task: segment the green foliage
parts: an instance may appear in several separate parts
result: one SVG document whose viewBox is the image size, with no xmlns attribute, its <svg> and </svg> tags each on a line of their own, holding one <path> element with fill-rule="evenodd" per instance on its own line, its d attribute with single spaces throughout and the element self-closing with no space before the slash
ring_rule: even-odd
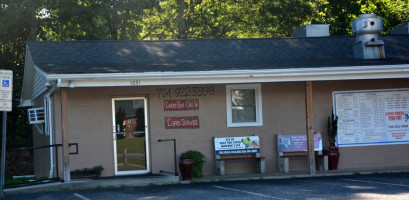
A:
<svg viewBox="0 0 409 200">
<path fill-rule="evenodd" d="M 126 150 L 127 148 L 127 153 L 145 153 L 145 137 L 140 137 L 126 138 L 126 137 L 122 139 L 117 139 L 116 142 L 117 148 L 117 152 L 118 154 L 122 154 L 125 148 Z"/>
<path fill-rule="evenodd" d="M 206 163 L 206 158 L 202 153 L 198 151 L 191 150 L 186 152 L 181 155 L 181 158 L 193 158 L 194 162 L 193 175 L 193 177 L 197 178 L 204 177 L 202 169 L 204 164 Z"/>
<path fill-rule="evenodd" d="M 299 26 L 311 23 L 330 23 L 330 35 L 345 35 L 352 34 L 350 22 L 360 14 L 373 13 L 384 19 L 384 34 L 389 33 L 391 29 L 401 23 L 409 21 L 409 0 L 290 0 L 248 0 L 244 1 L 232 0 L 123 0 L 90 0 L 86 1 L 80 0 L 74 1 L 52 0 L 5 0 L 0 3 L 0 68 L 13 70 L 14 74 L 13 112 L 8 113 L 7 133 L 8 131 L 7 148 L 16 148 L 26 146 L 32 146 L 32 135 L 27 121 L 26 108 L 18 108 L 22 84 L 26 41 L 34 40 L 39 41 L 92 40 L 133 40 L 156 39 L 191 39 L 214 38 L 251 38 L 274 37 L 290 37 L 292 32 Z"/>
<path fill-rule="evenodd" d="M 409 21 L 409 0 L 397 0 L 393 1 L 387 0 L 361 0 L 361 13 L 375 13 L 384 19 L 384 29 L 383 34 L 387 34 L 395 27 L 399 24 L 405 22 Z"/>
<path fill-rule="evenodd" d="M 0 61 L 0 69 L 13 70 L 13 93 L 12 112 L 7 112 L 7 148 L 10 149 L 28 146 L 32 146 L 32 135 L 27 120 L 26 108 L 19 108 L 20 93 L 22 85 L 23 69 L 24 64 L 25 42 L 28 40 L 30 32 L 30 22 L 29 9 L 32 1 L 26 1 L 22 2 L 18 1 L 2 1 L 0 4 Z M 2 122 L 2 115 L 0 115 L 0 118 Z M 0 122 L 0 127 L 3 125 Z"/>
<path fill-rule="evenodd" d="M 94 167 L 90 170 L 95 172 L 97 172 L 95 173 L 101 174 L 101 172 L 105 169 L 100 165 Z"/>
<path fill-rule="evenodd" d="M 320 0 L 316 2 L 316 11 L 318 15 L 313 16 L 313 23 L 326 23 L 330 24 L 330 35 L 348 35 L 352 34 L 352 29 L 351 24 L 352 20 L 358 18 L 358 15 L 363 14 L 375 13 L 378 17 L 382 17 L 384 21 L 384 30 L 382 34 L 387 34 L 395 27 L 399 24 L 409 21 L 409 0 L 355 0 L 351 1 L 339 0 Z"/>
<path fill-rule="evenodd" d="M 92 168 L 86 168 L 78 170 L 72 171 L 71 170 L 71 175 L 73 178 L 78 177 L 83 177 L 96 176 L 100 176 L 102 171 L 105 169 L 100 165 Z"/>
<path fill-rule="evenodd" d="M 5 185 L 13 185 L 22 184 L 30 182 L 30 180 L 33 180 L 33 178 L 24 177 L 18 178 L 9 177 L 5 177 Z"/>
<path fill-rule="evenodd" d="M 314 10 L 313 4 L 309 1 L 303 0 L 276 0 L 274 1 L 265 1 L 260 8 L 260 19 L 257 25 L 260 29 L 264 36 L 271 37 L 289 37 L 295 29 L 301 25 L 306 24 L 311 22 L 311 17 L 313 16 Z"/>
<path fill-rule="evenodd" d="M 328 117 L 328 134 L 329 144 L 329 148 L 332 149 L 336 148 L 336 138 L 338 126 L 338 117 L 336 116 L 332 113 L 331 116 Z"/>
</svg>

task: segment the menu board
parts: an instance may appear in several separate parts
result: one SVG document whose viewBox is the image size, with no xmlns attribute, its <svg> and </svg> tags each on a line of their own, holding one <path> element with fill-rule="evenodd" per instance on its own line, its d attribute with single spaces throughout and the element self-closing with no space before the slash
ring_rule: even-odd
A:
<svg viewBox="0 0 409 200">
<path fill-rule="evenodd" d="M 396 144 L 409 143 L 409 89 L 396 89 L 394 90 L 382 90 L 360 91 L 345 91 L 333 92 L 334 113 L 338 118 L 338 132 L 336 140 L 338 146 L 355 146 L 378 145 Z"/>
</svg>

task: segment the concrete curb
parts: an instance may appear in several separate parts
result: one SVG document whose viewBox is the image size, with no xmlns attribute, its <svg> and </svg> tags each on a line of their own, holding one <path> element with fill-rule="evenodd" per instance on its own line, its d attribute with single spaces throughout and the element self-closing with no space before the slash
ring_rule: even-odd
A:
<svg viewBox="0 0 409 200">
<path fill-rule="evenodd" d="M 93 189 L 97 188 L 116 187 L 129 187 L 144 186 L 153 185 L 172 184 L 179 183 L 179 177 L 172 175 L 163 175 L 165 176 L 153 177 L 125 177 L 111 178 L 103 179 L 105 178 L 97 179 L 79 179 L 73 180 L 67 183 L 58 182 L 35 185 L 26 186 L 13 188 L 8 188 L 3 191 L 5 195 L 25 193 L 46 192 L 53 191 L 74 190 Z"/>
<path fill-rule="evenodd" d="M 208 177 L 197 179 L 193 179 L 192 182 L 205 182 L 228 181 L 236 181 L 255 180 L 259 180 L 266 179 L 264 180 L 275 179 L 280 179 L 303 178 L 317 177 L 334 176 L 343 176 L 358 175 L 362 175 L 380 173 L 400 173 L 404 172 L 409 173 L 409 166 L 404 168 L 384 168 L 364 169 L 366 170 L 360 169 L 334 170 L 328 171 L 319 171 L 315 174 L 311 174 L 307 171 L 303 171 L 286 173 L 278 173 L 256 174 L 244 174 L 236 175 L 216 176 Z"/>
<path fill-rule="evenodd" d="M 337 176 L 360 175 L 379 173 L 396 173 L 409 172 L 409 167 L 403 168 L 389 168 L 359 169 L 336 170 L 330 171 L 320 171 L 315 174 L 310 175 L 307 171 L 284 173 L 249 174 L 240 174 L 220 176 L 209 176 L 202 178 L 197 178 L 187 181 L 179 180 L 179 176 L 176 176 L 168 174 L 159 174 L 162 176 L 120 177 L 93 179 L 77 179 L 67 183 L 58 182 L 20 187 L 12 188 L 8 188 L 3 191 L 5 195 L 24 193 L 47 192 L 52 191 L 75 190 L 116 187 L 131 187 L 155 185 L 174 184 L 187 184 L 204 182 L 232 181 L 236 181 L 280 179 L 305 178 L 314 177 Z"/>
</svg>

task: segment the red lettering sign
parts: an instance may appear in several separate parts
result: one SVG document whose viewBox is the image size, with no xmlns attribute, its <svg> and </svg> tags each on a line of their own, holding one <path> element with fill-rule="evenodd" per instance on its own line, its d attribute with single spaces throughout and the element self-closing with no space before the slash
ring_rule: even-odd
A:
<svg viewBox="0 0 409 200">
<path fill-rule="evenodd" d="M 389 121 L 395 121 L 396 119 L 396 117 L 394 116 L 388 116 Z"/>
<path fill-rule="evenodd" d="M 397 111 L 396 110 L 395 115 L 404 115 L 404 112 L 402 111 Z"/>
<path fill-rule="evenodd" d="M 400 121 L 404 119 L 403 117 L 405 114 L 405 112 L 403 111 L 396 111 L 394 112 L 386 112 L 386 116 L 387 116 L 389 121 Z"/>
<path fill-rule="evenodd" d="M 198 110 L 199 108 L 199 100 L 197 99 L 190 99 L 186 100 L 165 100 L 164 103 L 164 111 L 173 111 L 190 110 Z"/>
<path fill-rule="evenodd" d="M 402 132 L 398 133 L 392 133 L 392 138 L 393 136 L 396 140 L 400 140 L 403 139 L 406 135 L 406 133 L 405 132 Z"/>
<path fill-rule="evenodd" d="M 189 116 L 185 117 L 165 117 L 165 129 L 197 129 L 200 127 L 199 124 L 199 117 L 197 116 Z"/>
</svg>

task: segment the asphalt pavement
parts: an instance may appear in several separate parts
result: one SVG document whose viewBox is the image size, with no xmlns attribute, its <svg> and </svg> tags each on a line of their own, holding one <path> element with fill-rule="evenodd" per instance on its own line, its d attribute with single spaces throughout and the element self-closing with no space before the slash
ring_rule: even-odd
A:
<svg viewBox="0 0 409 200">
<path fill-rule="evenodd" d="M 223 180 L 203 182 L 181 182 L 174 184 L 158 185 L 152 184 L 148 186 L 130 187 L 102 187 L 94 189 L 51 192 L 45 192 L 18 194 L 7 195 L 3 199 L 17 200 L 26 199 L 43 200 L 54 199 L 63 200 L 67 199 L 90 200 L 98 200 L 113 199 L 117 200 L 126 199 L 181 199 L 185 200 L 190 199 L 232 199 L 236 200 L 253 199 L 281 199 L 279 200 L 305 199 L 409 199 L 409 173 L 378 173 L 363 175 L 357 173 L 356 175 L 333 176 L 315 176 L 300 178 L 244 180 L 227 181 Z"/>
</svg>

